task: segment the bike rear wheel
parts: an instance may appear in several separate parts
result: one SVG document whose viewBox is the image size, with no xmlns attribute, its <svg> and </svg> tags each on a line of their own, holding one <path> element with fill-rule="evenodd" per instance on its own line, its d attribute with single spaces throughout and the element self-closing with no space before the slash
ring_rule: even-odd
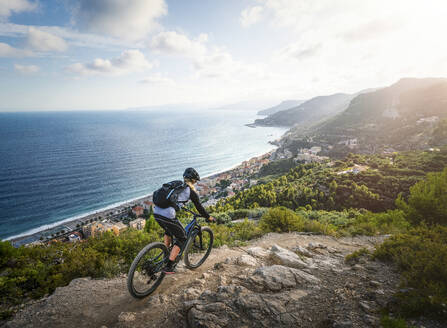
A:
<svg viewBox="0 0 447 328">
<path fill-rule="evenodd" d="M 193 269 L 197 268 L 202 265 L 209 255 L 211 251 L 213 243 L 214 238 L 212 230 L 208 227 L 201 227 L 201 231 L 194 232 L 193 236 L 189 239 L 187 244 L 185 248 L 184 259 L 185 264 L 187 268 Z"/>
<path fill-rule="evenodd" d="M 136 298 L 143 298 L 155 291 L 162 281 L 165 275 L 162 270 L 169 256 L 168 248 L 162 243 L 158 242 L 154 242 L 144 247 L 138 254 L 131 265 L 128 275 L 127 284 L 128 289 L 131 295 Z"/>
</svg>

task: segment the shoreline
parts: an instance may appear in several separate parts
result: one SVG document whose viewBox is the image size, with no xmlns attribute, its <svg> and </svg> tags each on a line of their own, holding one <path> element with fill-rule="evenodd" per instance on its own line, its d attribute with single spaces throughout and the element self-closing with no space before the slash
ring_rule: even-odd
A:
<svg viewBox="0 0 447 328">
<path fill-rule="evenodd" d="M 90 220 L 99 216 L 105 218 L 109 212 L 114 212 L 121 211 L 121 212 L 129 207 L 132 207 L 145 201 L 152 199 L 152 193 L 146 195 L 115 203 L 100 209 L 81 214 L 52 223 L 46 224 L 22 233 L 18 235 L 5 238 L 3 241 L 8 241 L 15 246 L 19 246 L 29 244 L 36 241 L 39 241 L 40 237 L 49 235 L 51 232 L 55 232 L 63 230 L 73 230 L 77 229 L 77 225 L 81 225 L 86 221 Z M 213 179 L 223 174 L 227 174 L 242 165 L 242 162 L 230 167 L 214 173 L 212 173 L 202 178 L 201 181 L 205 181 L 208 179 Z M 253 158 L 261 157 L 274 151 L 277 147 L 275 144 L 276 147 L 266 152 L 252 156 L 252 157 L 246 160 L 247 161 Z M 273 145 L 271 142 L 268 143 Z"/>
</svg>

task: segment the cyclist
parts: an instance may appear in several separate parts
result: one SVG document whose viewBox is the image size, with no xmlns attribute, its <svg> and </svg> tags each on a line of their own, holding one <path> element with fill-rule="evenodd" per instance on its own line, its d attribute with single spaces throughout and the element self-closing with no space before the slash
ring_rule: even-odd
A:
<svg viewBox="0 0 447 328">
<path fill-rule="evenodd" d="M 171 251 L 168 262 L 164 270 L 165 274 L 174 274 L 174 264 L 176 259 L 187 239 L 186 232 L 182 224 L 176 217 L 176 209 L 173 207 L 161 208 L 154 205 L 154 217 L 158 224 L 165 230 L 164 241 L 165 245 L 169 248 L 173 236 L 176 236 L 176 241 Z M 197 171 L 193 168 L 187 168 L 184 172 L 183 176 L 185 185 L 186 186 L 179 194 L 177 200 L 179 204 L 188 202 L 190 199 L 200 214 L 210 222 L 215 222 L 214 218 L 210 216 L 200 203 L 199 197 L 194 187 L 195 183 L 201 179 Z"/>
</svg>

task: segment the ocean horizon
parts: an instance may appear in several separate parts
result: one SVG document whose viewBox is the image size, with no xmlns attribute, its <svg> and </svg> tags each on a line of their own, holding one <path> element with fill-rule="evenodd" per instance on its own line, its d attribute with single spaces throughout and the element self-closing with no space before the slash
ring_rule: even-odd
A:
<svg viewBox="0 0 447 328">
<path fill-rule="evenodd" d="M 203 178 L 229 169 L 252 157 L 268 152 L 275 147 L 267 142 L 277 139 L 285 132 L 286 128 L 266 127 L 251 128 L 244 125 L 253 122 L 257 116 L 255 111 L 125 111 L 96 111 L 0 113 L 0 239 L 11 239 L 35 233 L 63 223 L 149 195 L 163 182 L 181 178 L 184 168 L 191 166 L 196 168 Z"/>
</svg>

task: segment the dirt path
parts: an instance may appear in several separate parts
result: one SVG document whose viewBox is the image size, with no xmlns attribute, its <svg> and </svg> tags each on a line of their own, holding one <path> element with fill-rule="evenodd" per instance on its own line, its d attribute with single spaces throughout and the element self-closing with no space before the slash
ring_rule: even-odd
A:
<svg viewBox="0 0 447 328">
<path fill-rule="evenodd" d="M 6 327 L 109 327 L 239 327 L 230 320 L 225 323 L 214 322 L 205 316 L 221 310 L 203 309 L 213 303 L 217 308 L 225 307 L 225 313 L 239 317 L 241 326 L 243 322 L 247 322 L 246 327 L 252 327 L 252 313 L 232 306 L 237 303 L 236 294 L 225 294 L 226 299 L 221 301 L 210 300 L 217 292 L 226 288 L 240 288 L 249 297 L 262 297 L 277 302 L 267 307 L 287 306 L 281 303 L 281 298 L 286 296 L 299 302 L 300 309 L 284 310 L 294 318 L 285 320 L 283 326 L 296 319 L 302 327 L 317 327 L 327 321 L 329 328 L 344 321 L 345 327 L 361 327 L 374 326 L 377 322 L 377 316 L 374 311 L 392 293 L 398 276 L 378 263 L 361 263 L 355 268 L 344 264 L 344 256 L 362 247 L 372 248 L 375 244 L 382 241 L 383 237 L 334 238 L 326 236 L 316 236 L 292 233 L 288 234 L 269 234 L 243 247 L 213 249 L 209 258 L 201 267 L 193 271 L 180 268 L 176 275 L 166 277 L 157 291 L 151 296 L 142 300 L 132 299 L 127 290 L 125 276 L 104 280 L 93 280 L 86 278 L 73 280 L 69 286 L 59 288 L 49 297 L 28 305 L 19 311 L 13 320 L 7 323 Z M 294 267 L 294 274 L 300 271 L 306 281 L 296 285 L 273 290 L 268 282 L 260 282 L 256 270 L 276 263 L 275 269 Z M 251 256 L 253 247 L 269 252 L 274 244 L 299 253 L 299 246 L 304 254 L 299 254 L 305 265 L 288 261 L 280 258 L 273 260 L 272 253 Z M 367 300 L 361 305 L 364 293 L 372 293 Z M 265 285 L 260 289 L 249 289 L 259 283 Z M 352 315 L 346 311 L 360 311 L 359 315 Z M 310 284 L 312 280 L 314 276 L 319 282 Z M 375 295 L 373 290 L 379 290 L 379 294 Z M 305 312 L 301 319 L 300 310 Z M 298 270 L 296 263 L 303 267 Z M 273 281 L 283 279 L 274 277 Z M 234 303 L 227 303 L 234 298 Z"/>
</svg>

